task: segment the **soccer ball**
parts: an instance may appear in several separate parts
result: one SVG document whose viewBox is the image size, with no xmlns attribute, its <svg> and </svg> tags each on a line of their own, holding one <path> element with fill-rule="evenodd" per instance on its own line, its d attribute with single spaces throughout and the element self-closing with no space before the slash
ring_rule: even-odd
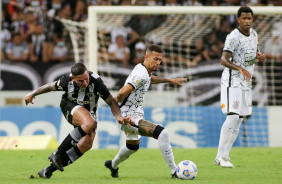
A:
<svg viewBox="0 0 282 184">
<path fill-rule="evenodd" d="M 176 175 L 177 173 L 178 178 L 185 180 L 191 180 L 195 179 L 195 178 L 197 175 L 197 166 L 192 161 L 188 160 L 183 160 L 185 161 L 181 161 L 178 165 L 176 171 Z"/>
</svg>

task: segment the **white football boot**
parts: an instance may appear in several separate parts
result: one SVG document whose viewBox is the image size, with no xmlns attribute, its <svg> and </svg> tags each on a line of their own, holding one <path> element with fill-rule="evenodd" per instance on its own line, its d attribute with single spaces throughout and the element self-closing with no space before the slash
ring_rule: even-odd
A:
<svg viewBox="0 0 282 184">
<path fill-rule="evenodd" d="M 223 156 L 220 160 L 220 166 L 224 167 L 225 168 L 235 168 L 231 162 L 230 163 L 230 158 L 227 156 Z"/>
<path fill-rule="evenodd" d="M 220 162 L 222 158 L 215 158 L 214 163 L 216 165 L 220 165 Z"/>
</svg>

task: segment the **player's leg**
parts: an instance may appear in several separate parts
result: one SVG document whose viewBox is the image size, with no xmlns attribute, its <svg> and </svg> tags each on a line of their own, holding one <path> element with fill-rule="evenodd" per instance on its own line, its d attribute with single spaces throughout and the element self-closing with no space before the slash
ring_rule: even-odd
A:
<svg viewBox="0 0 282 184">
<path fill-rule="evenodd" d="M 63 157 L 62 160 L 62 166 L 65 167 L 80 158 L 84 153 L 92 148 L 92 146 L 94 139 L 95 135 L 95 131 L 91 131 L 93 132 L 89 135 L 84 136 L 81 140 L 66 152 L 67 156 Z M 38 173 L 39 177 L 47 179 L 50 179 L 52 175 L 57 169 L 53 164 L 52 162 L 50 165 L 45 168 L 41 169 Z"/>
<path fill-rule="evenodd" d="M 222 155 L 224 155 L 228 158 L 229 158 L 229 154 L 233 144 L 235 141 L 239 133 L 239 129 L 241 124 L 243 120 L 243 116 L 239 116 L 239 118 L 232 130 L 232 132 L 230 136 L 228 141 L 227 142 L 224 150 L 224 154 Z"/>
<path fill-rule="evenodd" d="M 93 143 L 96 133 L 94 130 L 89 134 L 80 139 L 78 143 L 73 145 L 73 147 L 69 149 L 66 153 L 68 157 L 67 158 L 67 162 L 65 162 L 64 166 L 68 165 L 72 163 L 78 159 L 86 152 L 92 148 Z"/>
<path fill-rule="evenodd" d="M 125 132 L 126 134 L 126 145 L 123 145 L 113 160 L 106 160 L 104 165 L 111 171 L 111 176 L 117 178 L 119 177 L 118 172 L 118 167 L 120 163 L 126 160 L 129 156 L 138 151 L 141 137 L 138 132 L 138 128 L 134 127 L 130 127 L 126 125 L 120 125 L 121 130 Z M 131 120 L 135 122 L 136 125 L 138 125 L 139 121 L 142 117 L 140 116 L 134 116 L 130 118 L 132 119 Z"/>
<path fill-rule="evenodd" d="M 235 125 L 238 121 L 239 119 L 239 115 L 241 107 L 241 103 L 242 93 L 241 89 L 237 88 L 232 88 L 226 87 L 222 85 L 221 88 L 221 104 L 223 113 L 227 114 L 227 118 L 226 119 L 222 126 L 220 134 L 220 138 L 219 142 L 217 155 L 215 159 L 215 164 L 220 165 L 224 167 L 233 167 L 233 166 L 229 161 L 224 154 L 225 148 L 233 132 L 233 129 Z"/>
<path fill-rule="evenodd" d="M 67 100 L 62 100 L 61 104 L 61 108 L 64 115 L 68 122 L 75 126 L 76 126 L 70 133 L 62 142 L 58 148 L 58 150 L 50 155 L 49 158 L 50 160 L 53 164 L 58 170 L 63 171 L 63 166 L 65 166 L 67 161 L 69 160 L 67 155 L 66 152 L 79 142 L 81 138 L 82 138 L 87 135 L 91 137 L 92 131 L 96 129 L 97 124 L 95 120 L 87 109 L 74 103 Z M 74 148 L 77 152 L 79 151 L 78 147 Z"/>
<path fill-rule="evenodd" d="M 229 113 L 226 118 L 226 119 L 221 128 L 220 137 L 219 141 L 218 150 L 217 154 L 216 159 L 223 157 L 225 148 L 230 137 L 233 131 L 233 129 L 235 125 L 239 119 L 239 115 L 237 114 Z"/>
<path fill-rule="evenodd" d="M 242 90 L 242 96 L 240 112 L 240 117 L 238 121 L 237 122 L 234 127 L 231 135 L 227 143 L 224 151 L 224 155 L 225 155 L 228 157 L 233 144 L 235 141 L 239 133 L 239 129 L 241 124 L 243 120 L 243 116 L 248 116 L 252 114 L 252 91 L 250 90 Z"/>
<path fill-rule="evenodd" d="M 109 169 L 111 170 L 111 176 L 115 178 L 117 178 L 119 177 L 118 172 L 119 167 L 118 169 L 119 164 L 127 159 L 134 153 L 138 151 L 139 147 L 140 139 L 139 140 L 126 140 L 126 145 L 124 145 L 122 146 L 117 154 L 113 160 L 106 160 L 105 162 L 105 166 Z M 126 138 L 128 139 L 128 137 Z"/>
<path fill-rule="evenodd" d="M 140 135 L 150 137 L 152 137 L 158 140 L 160 149 L 164 159 L 169 167 L 172 175 L 174 177 L 176 169 L 176 165 L 174 161 L 174 157 L 170 142 L 169 137 L 168 131 L 166 129 L 159 125 L 156 125 L 150 122 L 143 119 L 142 118 L 139 122 L 139 126 L 138 130 L 140 134 Z"/>
</svg>

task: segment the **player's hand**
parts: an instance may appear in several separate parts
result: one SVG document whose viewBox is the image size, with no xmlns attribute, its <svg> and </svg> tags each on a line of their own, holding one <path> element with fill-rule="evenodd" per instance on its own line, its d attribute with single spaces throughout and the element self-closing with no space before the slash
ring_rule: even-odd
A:
<svg viewBox="0 0 282 184">
<path fill-rule="evenodd" d="M 240 68 L 239 71 L 243 76 L 245 81 L 246 80 L 247 82 L 251 81 L 252 77 L 250 73 L 246 70 L 244 68 Z"/>
<path fill-rule="evenodd" d="M 122 117 L 118 116 L 116 119 L 119 124 L 124 124 L 129 126 L 130 127 L 132 126 L 130 125 L 135 125 L 136 126 L 135 122 L 130 119 L 132 118 L 128 117 Z"/>
<path fill-rule="evenodd" d="M 30 93 L 26 95 L 25 100 L 26 105 L 29 105 L 27 104 L 32 103 L 33 105 L 33 99 L 35 99 L 35 97 L 33 97 L 32 93 Z"/>
<path fill-rule="evenodd" d="M 171 79 L 171 81 L 170 82 L 179 86 L 182 86 L 181 82 L 182 83 L 183 82 L 187 82 L 187 78 L 177 78 L 175 79 Z"/>
<path fill-rule="evenodd" d="M 260 62 L 264 62 L 266 59 L 265 55 L 261 53 L 257 52 L 257 58 Z"/>
</svg>

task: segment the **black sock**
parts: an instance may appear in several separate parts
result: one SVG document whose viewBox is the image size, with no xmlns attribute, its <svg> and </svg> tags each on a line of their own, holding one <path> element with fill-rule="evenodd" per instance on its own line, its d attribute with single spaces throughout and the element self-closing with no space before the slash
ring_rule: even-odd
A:
<svg viewBox="0 0 282 184">
<path fill-rule="evenodd" d="M 64 153 L 68 150 L 73 147 L 74 143 L 78 143 L 80 139 L 86 135 L 86 134 L 82 128 L 80 127 L 75 127 L 77 128 L 73 129 L 63 141 L 58 148 L 58 152 L 59 150 L 62 154 Z"/>
<path fill-rule="evenodd" d="M 56 167 L 52 165 L 54 164 L 51 164 L 48 166 L 47 167 L 52 173 L 58 169 L 54 168 Z"/>
<path fill-rule="evenodd" d="M 79 149 L 77 145 L 74 146 L 66 152 L 67 156 L 69 159 L 69 164 L 72 163 L 78 159 L 83 155 Z"/>
</svg>

